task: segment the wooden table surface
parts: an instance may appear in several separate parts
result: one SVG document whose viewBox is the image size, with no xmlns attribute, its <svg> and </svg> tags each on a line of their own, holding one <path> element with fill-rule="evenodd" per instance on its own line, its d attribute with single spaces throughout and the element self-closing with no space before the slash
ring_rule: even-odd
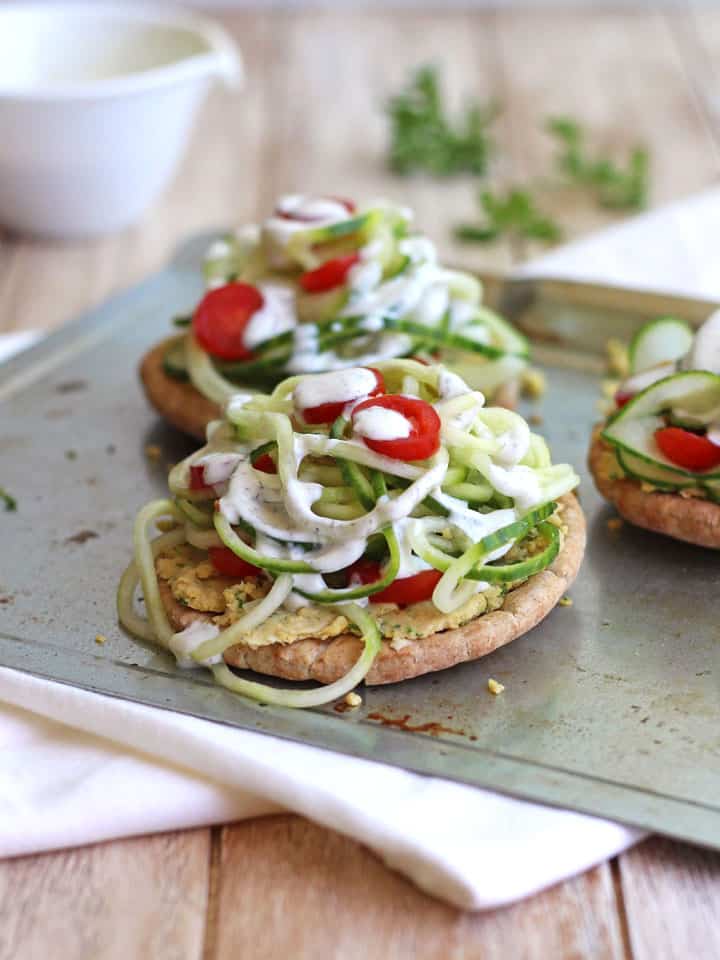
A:
<svg viewBox="0 0 720 960">
<path fill-rule="evenodd" d="M 465 92 L 495 98 L 505 107 L 496 128 L 500 156 L 492 179 L 502 185 L 547 172 L 553 149 L 539 127 L 548 113 L 575 113 L 590 125 L 601 143 L 622 150 L 640 138 L 652 148 L 653 206 L 672 201 L 718 180 L 720 13 L 687 10 L 671 13 L 494 12 L 429 14 L 247 12 L 225 18 L 245 54 L 249 83 L 239 99 L 215 92 L 202 115 L 193 144 L 170 191 L 140 226 L 115 237 L 63 246 L 0 235 L 0 330 L 53 327 L 162 266 L 181 237 L 196 230 L 261 217 L 279 191 L 302 189 L 366 198 L 384 194 L 410 204 L 444 251 L 477 266 L 504 267 L 534 251 L 501 244 L 488 249 L 454 250 L 448 242 L 448 224 L 471 213 L 474 185 L 469 181 L 394 180 L 382 166 L 385 126 L 380 105 L 414 66 L 430 60 L 441 64 L 453 100 Z M 716 958 L 720 956 L 720 856 L 657 838 L 525 902 L 486 914 L 465 914 L 428 898 L 354 842 L 289 814 L 222 827 L 138 838 L 0 863 L 0 960 L 99 960 L 145 958 L 156 960 L 282 960 L 308 958 L 449 960 L 453 958 Z M 571 238 L 615 220 L 571 191 L 547 188 L 543 204 L 562 219 Z"/>
</svg>

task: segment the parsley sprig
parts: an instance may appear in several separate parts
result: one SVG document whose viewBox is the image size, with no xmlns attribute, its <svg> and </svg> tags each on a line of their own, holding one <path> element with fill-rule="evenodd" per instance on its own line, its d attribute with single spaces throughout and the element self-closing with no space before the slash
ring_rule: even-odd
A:
<svg viewBox="0 0 720 960">
<path fill-rule="evenodd" d="M 458 241 L 466 243 L 489 243 L 503 237 L 531 239 L 550 244 L 558 242 L 562 236 L 562 230 L 557 223 L 538 209 L 534 199 L 527 190 L 515 187 L 502 194 L 485 190 L 480 192 L 478 200 L 484 219 L 478 223 L 463 223 L 455 227 L 454 236 Z"/>
<path fill-rule="evenodd" d="M 486 172 L 492 144 L 488 129 L 497 114 L 496 106 L 472 100 L 455 126 L 448 117 L 439 83 L 437 69 L 431 66 L 423 66 L 416 71 L 408 85 L 398 94 L 390 99 L 387 109 L 390 120 L 390 138 L 389 165 L 392 170 L 401 175 L 407 175 L 415 171 L 424 171 L 436 176 L 448 176 L 463 172 L 481 175 Z"/>
<path fill-rule="evenodd" d="M 17 501 L 7 490 L 0 486 L 0 500 L 4 505 L 5 511 L 9 512 L 17 510 Z"/>
<path fill-rule="evenodd" d="M 558 141 L 559 151 L 556 160 L 558 167 L 570 181 L 590 189 L 601 206 L 617 210 L 635 210 L 643 208 L 647 205 L 649 173 L 649 154 L 645 148 L 637 147 L 632 150 L 624 169 L 608 158 L 588 156 L 585 132 L 577 121 L 569 117 L 553 117 L 546 122 L 546 129 Z"/>
</svg>

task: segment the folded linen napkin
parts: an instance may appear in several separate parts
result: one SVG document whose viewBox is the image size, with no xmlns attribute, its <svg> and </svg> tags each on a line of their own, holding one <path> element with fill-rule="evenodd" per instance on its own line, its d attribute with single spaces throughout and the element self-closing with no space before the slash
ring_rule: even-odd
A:
<svg viewBox="0 0 720 960">
<path fill-rule="evenodd" d="M 281 740 L 245 731 L 82 691 L 0 668 L 0 856 L 11 856 L 130 835 L 221 822 L 286 810 L 295 811 L 364 843 L 427 892 L 463 908 L 482 909 L 513 901 L 587 868 L 629 846 L 642 835 L 637 831 L 595 818 L 511 799 L 486 791 Z M 720 233 L 720 191 L 712 191 L 664 210 L 648 214 L 552 253 L 524 268 L 522 272 L 619 283 L 707 297 L 720 296 L 720 256 L 706 238 Z M 16 340 L 0 342 L 0 351 L 21 346 Z"/>
</svg>

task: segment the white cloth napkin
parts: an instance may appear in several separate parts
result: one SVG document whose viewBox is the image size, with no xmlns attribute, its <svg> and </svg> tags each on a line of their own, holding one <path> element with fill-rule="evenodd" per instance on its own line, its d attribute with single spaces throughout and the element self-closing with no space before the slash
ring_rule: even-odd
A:
<svg viewBox="0 0 720 960">
<path fill-rule="evenodd" d="M 285 810 L 295 811 L 364 843 L 425 890 L 460 907 L 476 909 L 492 907 L 521 898 L 617 853 L 638 839 L 640 832 L 603 820 L 510 799 L 486 791 L 95 694 L 51 683 L 0 667 L 0 856 L 11 856 L 130 835 L 221 822 Z M 720 254 L 715 239 L 720 233 L 720 190 L 633 220 L 554 252 L 522 271 L 627 284 L 709 297 L 720 296 Z M 0 357 L 11 345 L 0 340 Z"/>
</svg>

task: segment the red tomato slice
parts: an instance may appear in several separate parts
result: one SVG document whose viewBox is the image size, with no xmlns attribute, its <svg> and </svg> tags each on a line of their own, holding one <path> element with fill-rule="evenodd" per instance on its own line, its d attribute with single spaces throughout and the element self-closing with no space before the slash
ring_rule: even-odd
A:
<svg viewBox="0 0 720 960">
<path fill-rule="evenodd" d="M 269 453 L 264 453 L 255 460 L 253 464 L 254 468 L 261 472 L 268 474 L 275 474 L 278 472 L 276 463 Z"/>
<path fill-rule="evenodd" d="M 420 602 L 429 599 L 442 575 L 440 571 L 430 569 L 406 578 L 397 579 L 383 590 L 371 595 L 369 599 L 371 603 L 394 603 L 402 606 Z M 359 582 L 364 585 L 372 583 L 380 579 L 381 575 L 381 565 L 376 561 L 361 558 L 349 570 L 349 583 Z"/>
<path fill-rule="evenodd" d="M 260 569 L 239 557 L 227 547 L 209 547 L 208 552 L 209 558 L 213 566 L 217 572 L 224 576 L 244 578 L 245 577 L 258 575 L 262 573 Z"/>
<path fill-rule="evenodd" d="M 283 219 L 293 220 L 303 222 L 311 222 L 324 219 L 324 217 L 318 216 L 313 216 L 296 212 L 291 212 L 276 208 L 275 215 Z M 326 199 L 334 201 L 344 206 L 348 213 L 352 215 L 356 210 L 356 204 L 351 200 L 345 198 L 334 196 L 327 196 L 320 199 Z"/>
<path fill-rule="evenodd" d="M 720 447 L 714 444 L 704 436 L 691 432 L 679 427 L 666 427 L 655 431 L 655 439 L 662 453 L 675 464 L 687 470 L 694 472 L 702 472 L 720 465 Z"/>
<path fill-rule="evenodd" d="M 302 274 L 299 278 L 299 283 L 306 292 L 313 293 L 325 292 L 340 286 L 344 284 L 349 271 L 360 259 L 358 252 L 335 258 L 327 261 L 317 268 Z"/>
<path fill-rule="evenodd" d="M 206 484 L 204 478 L 204 467 L 201 463 L 200 465 L 190 465 L 190 489 L 194 491 L 208 491 L 212 490 L 212 487 Z"/>
<path fill-rule="evenodd" d="M 351 398 L 345 401 L 324 403 L 314 407 L 305 408 L 302 412 L 302 416 L 306 424 L 333 423 L 342 413 L 347 404 L 358 398 Z M 376 385 L 366 396 L 375 397 L 385 393 L 385 383 L 382 374 L 374 368 L 366 368 L 372 371 L 376 379 Z"/>
<path fill-rule="evenodd" d="M 433 569 L 428 569 L 409 577 L 395 580 L 385 589 L 370 596 L 370 603 L 394 603 L 402 606 L 421 602 L 430 599 L 435 588 L 442 575 L 440 571 Z"/>
<path fill-rule="evenodd" d="M 212 290 L 205 295 L 196 309 L 193 320 L 193 331 L 199 343 L 208 353 L 219 358 L 229 360 L 247 360 L 253 355 L 243 342 L 243 335 L 252 315 L 263 306 L 264 301 L 261 292 L 255 287 L 249 284 L 233 282 Z"/>
<path fill-rule="evenodd" d="M 635 395 L 634 393 L 620 390 L 618 390 L 614 396 L 615 403 L 617 408 L 619 409 L 625 406 Z"/>
<path fill-rule="evenodd" d="M 378 440 L 362 437 L 365 444 L 374 451 L 392 458 L 407 461 L 424 460 L 439 450 L 441 421 L 435 409 L 427 402 L 418 398 L 395 395 L 389 395 L 369 399 L 357 405 L 353 411 L 353 422 L 358 412 L 373 406 L 378 406 L 396 411 L 410 421 L 411 429 L 409 437 L 386 440 Z"/>
</svg>

